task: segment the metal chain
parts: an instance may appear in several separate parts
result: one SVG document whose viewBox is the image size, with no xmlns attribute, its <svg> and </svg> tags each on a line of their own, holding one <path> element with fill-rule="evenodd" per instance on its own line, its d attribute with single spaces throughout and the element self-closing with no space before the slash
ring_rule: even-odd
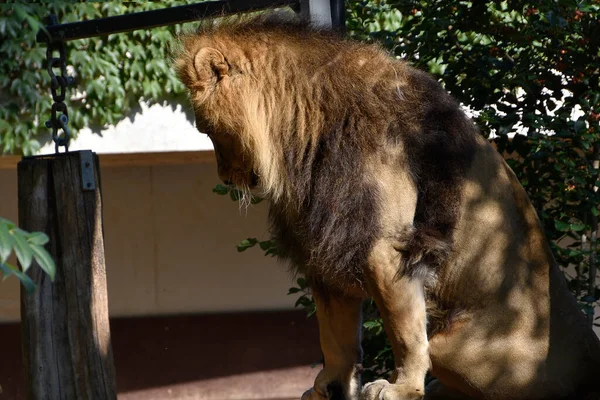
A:
<svg viewBox="0 0 600 400">
<path fill-rule="evenodd" d="M 67 125 L 69 120 L 67 107 L 64 102 L 66 95 L 66 89 L 68 85 L 72 83 L 72 78 L 67 76 L 66 65 L 66 49 L 64 41 L 55 41 L 49 42 L 46 54 L 47 60 L 47 71 L 50 77 L 51 91 L 52 97 L 54 102 L 51 109 L 51 115 L 50 120 L 46 121 L 45 126 L 52 129 L 52 137 L 55 144 L 55 152 L 59 154 L 59 147 L 64 146 L 67 153 L 71 137 L 71 133 Z M 60 70 L 60 76 L 55 73 L 55 69 Z M 58 53 L 58 57 L 54 57 L 55 53 Z M 62 135 L 58 132 L 62 130 Z"/>
</svg>

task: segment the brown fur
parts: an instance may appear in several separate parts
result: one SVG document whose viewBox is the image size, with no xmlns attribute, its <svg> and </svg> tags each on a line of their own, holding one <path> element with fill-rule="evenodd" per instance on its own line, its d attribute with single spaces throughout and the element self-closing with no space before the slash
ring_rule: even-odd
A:
<svg viewBox="0 0 600 400">
<path fill-rule="evenodd" d="M 315 291 L 326 367 L 304 399 L 357 398 L 360 349 L 356 349 L 360 320 L 356 299 L 372 294 L 381 312 L 396 359 L 396 370 L 390 383 L 378 381 L 365 388 L 362 398 L 422 398 L 423 378 L 431 360 L 434 373 L 456 393 L 489 399 L 548 398 L 572 395 L 590 382 L 587 375 L 565 370 L 564 365 L 593 369 L 600 358 L 600 348 L 561 282 L 534 212 L 516 180 L 502 161 L 478 136 L 476 128 L 444 90 L 427 75 L 393 59 L 378 47 L 350 41 L 300 22 L 267 17 L 250 20 L 203 26 L 197 34 L 182 37 L 182 50 L 175 64 L 180 77 L 189 90 L 199 129 L 209 134 L 214 144 L 221 179 L 243 188 L 257 188 L 270 199 L 272 231 L 282 254 L 310 278 Z M 562 339 L 566 329 L 581 335 L 581 346 L 574 348 Z M 548 352 L 558 342 L 570 350 Z M 429 318 L 429 343 L 425 331 L 426 313 Z M 486 346 L 475 347 L 469 343 L 481 343 L 490 337 Z M 494 343 L 506 343 L 495 353 Z"/>
<path fill-rule="evenodd" d="M 279 238 L 283 253 L 309 274 L 341 285 L 362 284 L 360 274 L 378 230 L 374 206 L 377 202 L 376 190 L 366 177 L 365 160 L 383 148 L 407 146 L 412 149 L 407 161 L 421 194 L 417 212 L 415 240 L 421 243 L 443 240 L 449 242 L 456 216 L 460 172 L 468 166 L 475 130 L 456 105 L 434 80 L 400 61 L 391 62 L 387 54 L 377 47 L 340 39 L 335 33 L 316 30 L 305 24 L 266 19 L 215 27 L 205 27 L 200 33 L 183 39 L 185 49 L 177 64 L 181 79 L 190 89 L 199 127 L 215 138 L 235 134 L 242 148 L 236 155 L 245 157 L 245 167 L 235 169 L 229 179 L 241 186 L 248 186 L 251 172 L 257 173 L 262 189 L 272 201 L 271 216 L 275 237 Z M 198 79 L 193 58 L 201 47 L 209 43 L 225 52 L 231 67 L 230 78 L 231 94 L 203 99 L 212 90 L 203 90 L 203 79 Z M 436 143 L 449 132 L 456 139 L 441 146 Z M 217 154 L 225 152 L 217 142 Z M 248 80 L 235 89 L 236 81 Z M 430 257 L 440 253 L 432 250 Z"/>
</svg>

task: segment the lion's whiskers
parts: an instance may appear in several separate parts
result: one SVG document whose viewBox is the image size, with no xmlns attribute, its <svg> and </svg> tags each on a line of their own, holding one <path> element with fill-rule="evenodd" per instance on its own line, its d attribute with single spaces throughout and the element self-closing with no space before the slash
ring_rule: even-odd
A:
<svg viewBox="0 0 600 400">
<path fill-rule="evenodd" d="M 240 213 L 243 207 L 246 212 L 247 212 L 248 207 L 252 204 L 252 200 L 253 196 L 249 187 L 247 184 L 245 184 L 241 186 L 236 186 L 237 191 L 238 190 L 239 197 L 238 199 L 239 207 Z"/>
</svg>

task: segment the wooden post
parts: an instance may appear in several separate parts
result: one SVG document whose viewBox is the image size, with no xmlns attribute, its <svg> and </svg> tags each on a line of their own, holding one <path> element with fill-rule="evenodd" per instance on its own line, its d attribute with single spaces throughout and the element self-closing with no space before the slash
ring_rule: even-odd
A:
<svg viewBox="0 0 600 400">
<path fill-rule="evenodd" d="M 103 235 L 99 165 L 97 156 L 88 150 L 54 155 L 23 158 L 18 167 L 19 223 L 24 230 L 45 232 L 50 237 L 49 250 L 56 263 L 56 275 L 54 283 L 34 264 L 28 272 L 38 287 L 31 295 L 21 289 L 21 312 L 22 342 L 28 398 L 37 400 L 116 399 L 116 385 L 110 337 Z"/>
</svg>

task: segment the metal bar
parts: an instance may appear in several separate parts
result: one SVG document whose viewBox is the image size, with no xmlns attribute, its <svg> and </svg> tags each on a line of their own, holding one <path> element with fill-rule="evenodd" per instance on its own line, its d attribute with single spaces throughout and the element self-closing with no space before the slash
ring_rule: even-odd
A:
<svg viewBox="0 0 600 400">
<path fill-rule="evenodd" d="M 218 0 L 149 11 L 65 24 L 46 26 L 48 33 L 41 31 L 37 33 L 37 42 L 65 41 L 125 32 L 162 26 L 197 21 L 203 18 L 245 12 L 279 6 L 299 6 L 299 0 L 228 0 Z"/>
<path fill-rule="evenodd" d="M 342 33 L 346 33 L 345 18 L 345 11 L 346 13 L 345 4 L 345 0 L 330 0 L 331 8 L 331 16 L 332 24 L 333 28 L 338 30 Z"/>
</svg>

